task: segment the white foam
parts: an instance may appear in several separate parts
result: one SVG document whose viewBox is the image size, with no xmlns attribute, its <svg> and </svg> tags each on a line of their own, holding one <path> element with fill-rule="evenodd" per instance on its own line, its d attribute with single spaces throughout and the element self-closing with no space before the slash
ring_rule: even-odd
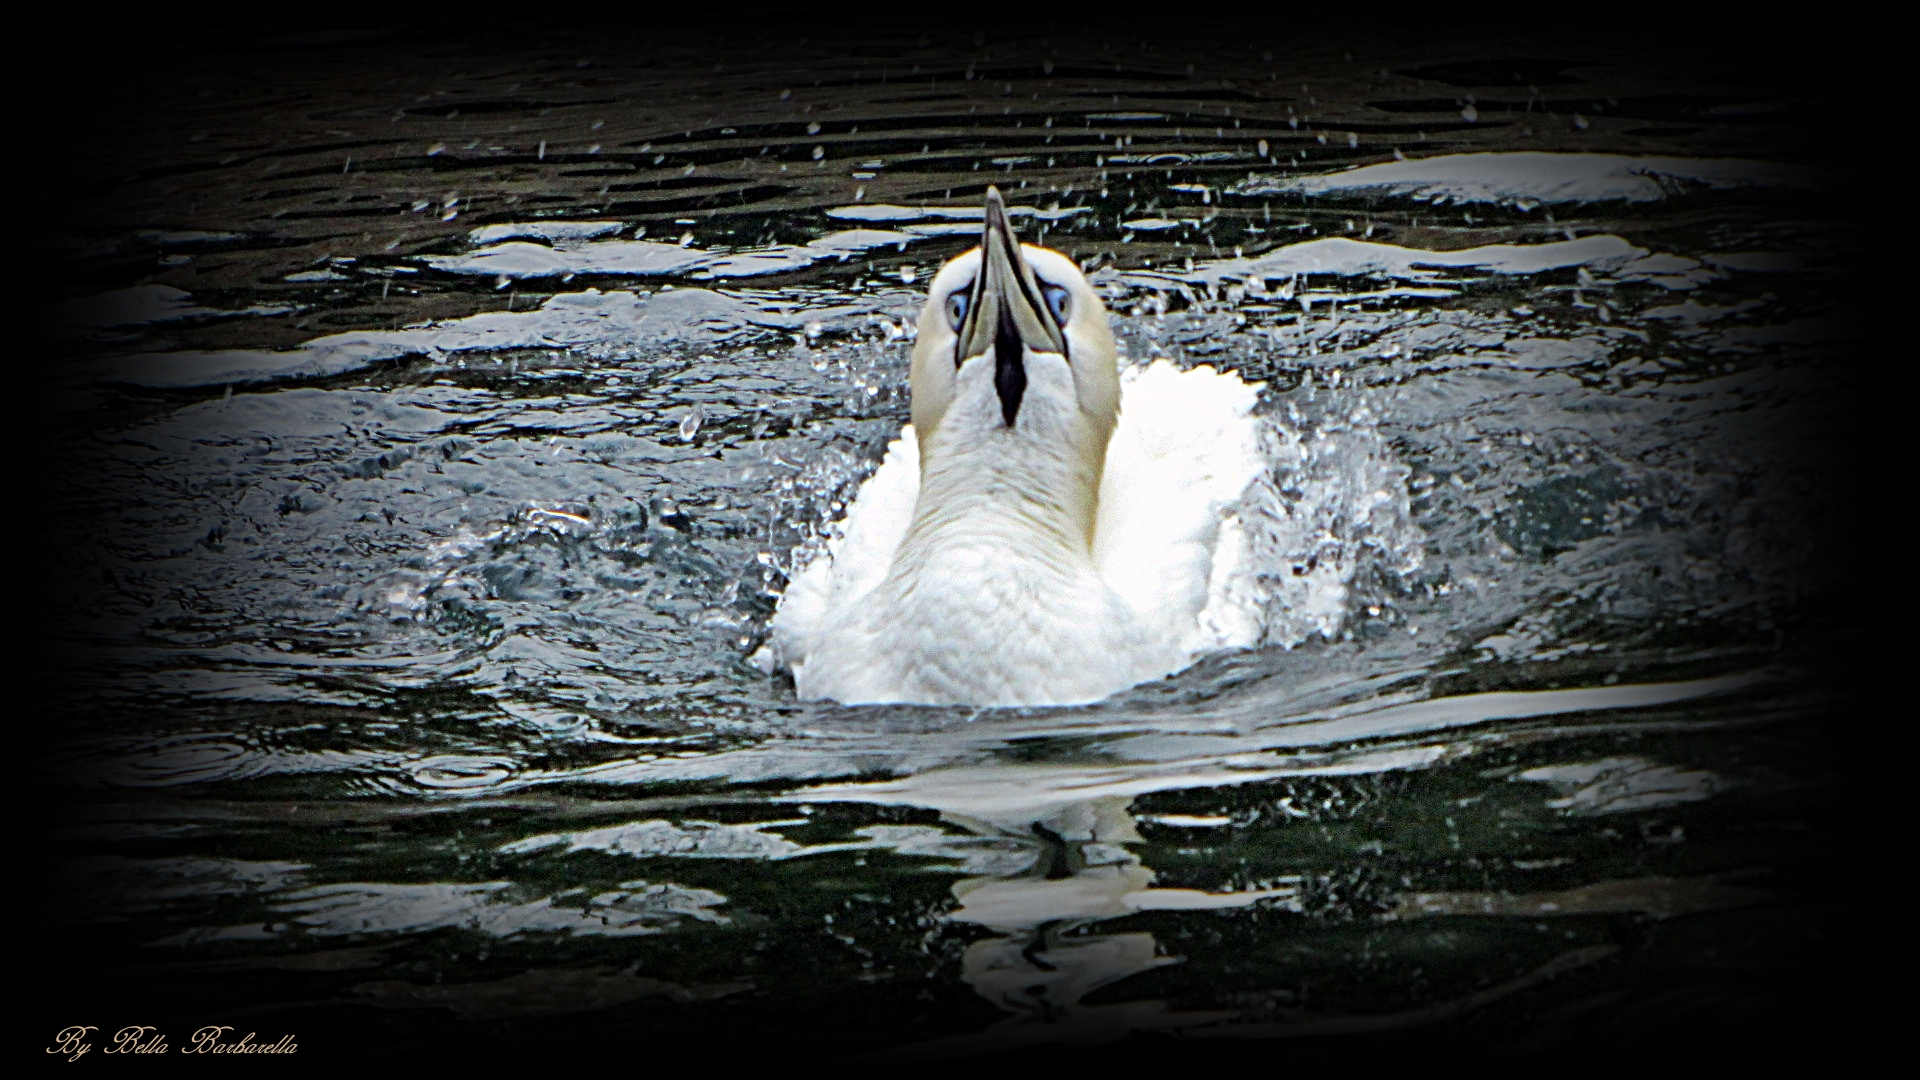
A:
<svg viewBox="0 0 1920 1080">
<path fill-rule="evenodd" d="M 797 270 L 828 260 L 841 260 L 875 248 L 891 245 L 902 247 L 923 237 L 911 232 L 870 229 L 854 229 L 829 234 L 802 245 L 780 245 L 735 251 L 716 251 L 646 240 L 557 240 L 551 246 L 520 240 L 507 241 L 462 255 L 426 257 L 424 261 L 438 271 L 512 279 L 593 275 L 636 277 L 686 275 L 699 279 L 746 277 Z"/>
<path fill-rule="evenodd" d="M 619 232 L 626 227 L 624 222 L 612 221 L 547 220 L 541 221 L 488 225 L 470 231 L 468 235 L 469 242 L 479 246 L 518 238 L 528 238 L 552 241 L 568 239 L 589 239 L 607 236 Z"/>
<path fill-rule="evenodd" d="M 738 825 L 701 821 L 679 823 L 657 819 L 574 832 L 541 834 L 503 845 L 497 850 L 506 854 L 525 854 L 558 847 L 565 853 L 592 851 L 643 858 L 670 857 L 720 859 L 776 860 L 817 853 L 822 850 L 842 850 L 867 844 L 811 846 L 796 843 L 764 830 L 773 824 L 794 824 L 790 822 Z"/>
<path fill-rule="evenodd" d="M 750 276 L 799 269 L 830 259 L 841 261 L 873 249 L 893 245 L 902 250 L 909 243 L 923 238 L 918 233 L 887 230 L 853 229 L 829 234 L 800 246 L 786 245 L 722 256 L 692 276 L 721 278 Z"/>
<path fill-rule="evenodd" d="M 1212 284 L 1250 279 L 1273 281 L 1314 274 L 1384 277 L 1418 283 L 1446 280 L 1449 272 L 1476 271 L 1502 275 L 1525 275 L 1576 267 L 1604 270 L 1623 269 L 1648 256 L 1648 251 L 1612 234 L 1600 234 L 1540 244 L 1500 244 L 1448 251 L 1430 251 L 1340 237 L 1322 238 L 1289 245 L 1256 257 L 1229 258 L 1197 263 L 1191 271 L 1133 272 L 1116 275 L 1128 283 L 1152 287 L 1153 279 Z M 1650 273 L 1677 272 L 1655 268 Z M 1682 260 L 1689 267 L 1699 265 L 1691 260 Z"/>
<path fill-rule="evenodd" d="M 647 276 L 671 274 L 692 268 L 713 256 L 701 249 L 651 241 L 606 241 L 550 246 L 518 240 L 493 245 L 472 253 L 452 256 L 427 256 L 427 264 L 443 272 L 517 278 L 532 278 L 585 274 Z"/>
<path fill-rule="evenodd" d="M 1246 152 L 1226 151 L 1184 152 L 1167 151 L 1132 154 L 1123 153 L 1104 156 L 1107 163 L 1123 163 L 1155 165 L 1201 163 L 1233 160 L 1252 156 Z"/>
<path fill-rule="evenodd" d="M 67 369 L 78 381 L 172 388 L 256 384 L 281 380 L 327 378 L 359 370 L 376 363 L 417 355 L 438 356 L 465 352 L 534 349 L 621 347 L 702 337 L 724 337 L 750 330 L 794 331 L 847 318 L 862 317 L 879 309 L 882 297 L 865 304 L 810 308 L 762 303 L 696 287 L 651 293 L 591 290 L 554 295 L 537 309 L 523 312 L 491 312 L 394 331 L 357 331 L 320 337 L 288 351 L 242 350 L 135 353 L 76 363 Z"/>
<path fill-rule="evenodd" d="M 1234 195 L 1295 194 L 1299 195 L 1378 194 L 1449 204 L 1490 203 L 1529 207 L 1540 204 L 1614 201 L 1651 202 L 1699 188 L 1720 191 L 1759 187 L 1819 190 L 1829 185 L 1828 175 L 1808 167 L 1744 159 L 1700 159 L 1547 152 L 1457 154 L 1376 164 L 1328 175 L 1286 178 L 1253 177 L 1228 189 Z"/>
<path fill-rule="evenodd" d="M 983 221 L 984 207 L 957 207 L 949 206 L 927 207 L 912 207 L 888 204 L 856 204 L 826 210 L 826 217 L 843 220 L 900 222 L 935 220 Z M 1005 207 L 1008 218 L 1032 217 L 1037 220 L 1050 221 L 1060 220 L 1092 211 L 1089 207 L 1062 207 L 1047 209 L 1024 206 Z"/>
<path fill-rule="evenodd" d="M 1708 798 L 1731 786 L 1723 778 L 1709 771 L 1680 769 L 1628 756 L 1571 765 L 1534 768 L 1516 775 L 1511 779 L 1552 785 L 1562 796 L 1548 801 L 1547 806 L 1578 816 L 1598 816 L 1674 805 Z"/>
</svg>

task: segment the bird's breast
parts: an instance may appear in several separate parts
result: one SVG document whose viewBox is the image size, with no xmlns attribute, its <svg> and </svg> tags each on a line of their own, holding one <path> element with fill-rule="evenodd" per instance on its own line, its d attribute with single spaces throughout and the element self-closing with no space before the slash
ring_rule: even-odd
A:
<svg viewBox="0 0 1920 1080">
<path fill-rule="evenodd" d="M 966 536 L 903 551 L 886 577 L 863 601 L 853 606 L 808 662 L 801 692 L 849 700 L 992 704 L 1066 704 L 1096 701 L 1131 683 L 1143 643 L 1138 617 L 1102 582 L 1089 563 Z"/>
</svg>

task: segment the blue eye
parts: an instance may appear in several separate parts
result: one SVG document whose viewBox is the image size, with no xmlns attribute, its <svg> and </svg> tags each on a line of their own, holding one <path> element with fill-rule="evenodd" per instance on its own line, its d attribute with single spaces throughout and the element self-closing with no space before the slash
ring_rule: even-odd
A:
<svg viewBox="0 0 1920 1080">
<path fill-rule="evenodd" d="M 1051 284 L 1042 284 L 1043 295 L 1048 307 L 1058 324 L 1063 328 L 1068 324 L 1070 313 L 1070 295 L 1066 288 Z"/>
<path fill-rule="evenodd" d="M 965 289 L 949 295 L 946 302 L 946 314 L 951 327 L 958 331 L 967 314 L 969 303 L 969 298 Z"/>
</svg>

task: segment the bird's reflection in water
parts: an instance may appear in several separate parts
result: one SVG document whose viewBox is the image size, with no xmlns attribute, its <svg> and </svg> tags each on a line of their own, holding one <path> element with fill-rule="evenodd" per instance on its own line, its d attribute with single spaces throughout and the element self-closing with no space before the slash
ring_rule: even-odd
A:
<svg viewBox="0 0 1920 1080">
<path fill-rule="evenodd" d="M 1115 1007 L 1085 1007 L 1081 999 L 1098 988 L 1176 960 L 1159 955 L 1149 933 L 1081 934 L 1080 930 L 1133 912 L 1126 898 L 1149 888 L 1153 873 L 1121 845 L 1139 839 L 1130 818 L 1110 801 L 1079 806 L 1086 828 L 1065 835 L 1041 822 L 1031 826 L 1040 850 L 1028 873 L 1012 878 L 976 877 L 957 882 L 953 891 L 962 904 L 950 917 L 988 927 L 1002 935 L 974 943 L 965 953 L 961 977 L 981 995 L 1015 1015 L 1012 1024 L 1067 1024 L 1076 1027 L 1111 1027 L 1122 1018 L 1104 1015 Z"/>
<path fill-rule="evenodd" d="M 828 785 L 809 791 L 809 801 L 850 801 L 931 808 L 1004 855 L 1013 843 L 1032 853 L 1023 862 L 975 862 L 1004 869 L 959 880 L 952 889 L 959 902 L 948 918 L 988 928 L 995 936 L 973 943 L 962 956 L 962 980 L 1010 1016 L 980 1032 L 899 1047 L 879 1057 L 917 1059 L 961 1053 L 991 1053 L 1046 1044 L 1095 1045 L 1139 1032 L 1249 1038 L 1298 1037 L 1400 1030 L 1448 1021 L 1615 954 L 1619 946 L 1602 942 L 1567 949 L 1471 993 L 1377 1014 L 1290 1017 L 1283 1022 L 1241 1011 L 1179 1011 L 1156 999 L 1086 1003 L 1097 991 L 1184 958 L 1164 955 L 1149 932 L 1090 933 L 1101 924 L 1145 911 L 1202 911 L 1238 908 L 1264 901 L 1300 910 L 1299 876 L 1272 879 L 1278 887 L 1220 892 L 1154 887 L 1154 873 L 1130 847 L 1145 844 L 1127 807 L 1138 794 L 1218 781 L 1204 770 L 1168 770 L 1161 766 L 1005 764 L 948 768 L 877 783 Z M 1669 912 L 1751 904 L 1760 893 L 1713 879 L 1648 878 L 1547 894 L 1439 893 L 1413 895 L 1391 914 L 1396 921 L 1443 913 L 1523 912 L 1532 918 L 1556 913 Z"/>
<path fill-rule="evenodd" d="M 1294 903 L 1298 890 L 1292 886 L 1218 893 L 1153 887 L 1154 873 L 1129 846 L 1145 843 L 1127 806 L 1141 793 L 1218 782 L 1207 769 L 1150 765 L 998 763 L 937 769 L 882 782 L 824 785 L 807 791 L 806 800 L 916 806 L 939 811 L 943 820 L 999 847 L 1013 840 L 1033 854 L 1017 867 L 962 879 L 952 887 L 959 904 L 948 918 L 989 928 L 996 936 L 976 942 L 963 954 L 962 979 L 1010 1016 L 984 1031 L 901 1047 L 885 1057 L 996 1051 L 1049 1043 L 1090 1044 L 1115 1040 L 1135 1031 L 1170 1032 L 1232 1019 L 1238 1012 L 1175 1012 L 1159 999 L 1088 1005 L 1084 999 L 1130 977 L 1183 960 L 1162 954 L 1150 932 L 1090 933 L 1099 924 L 1144 911 L 1232 909 L 1263 901 Z"/>
<path fill-rule="evenodd" d="M 960 905 L 949 917 L 990 928 L 999 936 L 975 942 L 963 956 L 962 978 L 980 994 L 1013 1016 L 981 1033 L 937 1043 L 943 1049 L 973 1048 L 984 1052 L 1040 1043 L 1098 1043 L 1143 1030 L 1167 1031 L 1230 1019 L 1234 1012 L 1171 1012 L 1163 1001 L 1148 1000 L 1089 1005 L 1084 1000 L 1095 991 L 1146 971 L 1181 962 L 1179 957 L 1162 955 L 1151 932 L 1089 933 L 1088 928 L 1144 910 L 1229 908 L 1280 895 L 1276 890 L 1222 894 L 1152 887 L 1154 874 L 1127 845 L 1143 842 L 1122 798 L 1105 798 L 1062 806 L 1028 825 L 1037 856 L 1025 872 L 1015 876 L 972 877 L 953 886 Z M 985 836 L 1008 837 L 1006 827 L 949 813 L 947 818 Z"/>
</svg>

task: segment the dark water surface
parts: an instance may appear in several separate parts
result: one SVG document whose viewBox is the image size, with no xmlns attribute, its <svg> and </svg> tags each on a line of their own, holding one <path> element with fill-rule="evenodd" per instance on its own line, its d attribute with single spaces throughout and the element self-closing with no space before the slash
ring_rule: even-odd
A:
<svg viewBox="0 0 1920 1080">
<path fill-rule="evenodd" d="M 590 1050 L 662 1056 L 1146 1055 L 1172 1064 L 1232 1054 L 1478 1050 L 1589 1057 L 1656 1045 L 1718 1055 L 1827 1038 L 1858 894 L 1841 884 L 1857 824 L 1836 743 L 1854 717 L 1841 674 L 1866 638 L 1847 608 L 1869 561 L 1829 529 L 1859 515 L 1843 452 L 1860 423 L 1849 356 L 1857 231 L 1838 109 L 1847 65 L 1809 47 L 1435 25 L 1427 32 L 1256 29 L 1185 41 L 1139 31 L 861 35 L 780 25 L 713 35 L 401 32 L 173 37 L 130 60 L 42 183 L 34 262 L 56 307 L 33 345 L 46 382 L 27 427 L 56 457 L 32 515 L 56 674 L 35 677 L 29 964 L 55 1024 L 157 1024 L 177 1048 L 206 1023 L 331 1058 Z M 1078 259 L 1107 297 L 1127 363 L 1209 364 L 1266 384 L 1277 507 L 1261 550 L 1269 642 L 1087 708 L 990 711 L 807 704 L 748 664 L 787 577 L 817 550 L 907 415 L 907 340 L 927 279 L 971 238 L 988 183 L 1023 209 L 1019 228 Z M 1362 187 L 1340 173 L 1407 164 Z"/>
</svg>

